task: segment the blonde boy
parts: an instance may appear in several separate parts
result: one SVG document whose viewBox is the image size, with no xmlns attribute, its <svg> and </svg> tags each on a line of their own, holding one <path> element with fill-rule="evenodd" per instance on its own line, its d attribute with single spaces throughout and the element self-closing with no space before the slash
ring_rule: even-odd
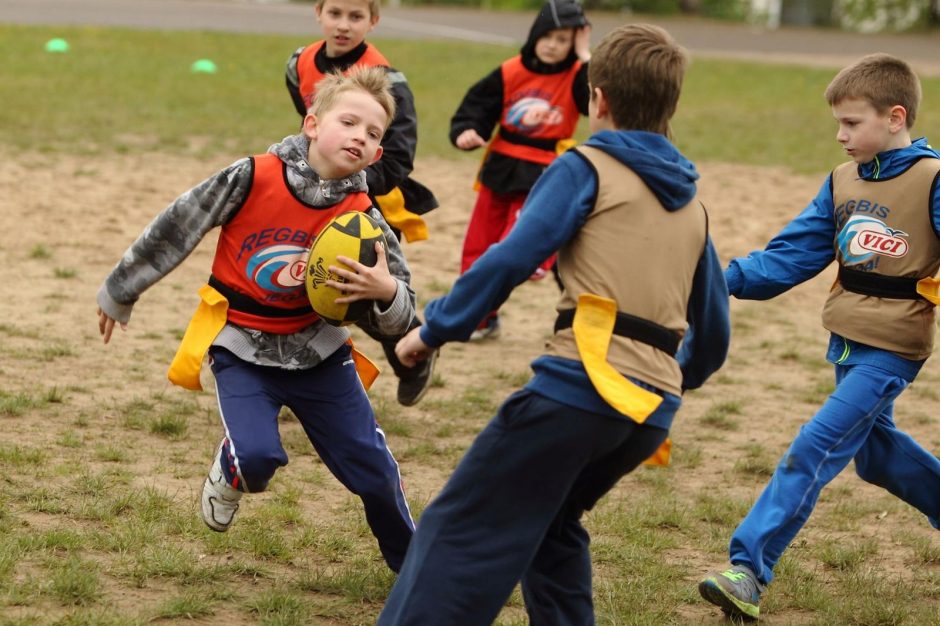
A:
<svg viewBox="0 0 940 626">
<path fill-rule="evenodd" d="M 767 300 L 814 276 L 835 260 L 840 274 L 823 309 L 822 323 L 831 332 L 827 358 L 835 367 L 836 390 L 798 433 L 760 497 L 733 534 L 730 543 L 730 569 L 709 573 L 699 584 L 701 596 L 735 618 L 758 619 L 760 596 L 772 579 L 774 566 L 811 514 L 821 490 L 853 460 L 860 478 L 886 489 L 925 514 L 933 527 L 940 528 L 940 461 L 894 424 L 893 402 L 914 379 L 934 347 L 936 287 L 933 277 L 940 266 L 940 156 L 923 137 L 912 142 L 910 133 L 922 95 L 918 78 L 904 61 L 885 54 L 873 54 L 840 71 L 824 93 L 838 127 L 836 138 L 851 160 L 834 169 L 811 204 L 762 250 L 732 261 L 725 272 L 730 294 L 739 298 Z"/>
<path fill-rule="evenodd" d="M 221 229 L 208 287 L 200 291 L 206 303 L 226 302 L 225 325 L 205 333 L 225 435 L 215 455 L 202 494 L 202 518 L 211 529 L 224 533 L 232 523 L 244 493 L 264 491 L 277 469 L 289 462 L 278 433 L 278 414 L 285 405 L 296 415 L 330 472 L 363 501 L 366 516 L 388 566 L 398 571 L 414 528 L 402 488 L 397 465 L 374 418 L 372 407 L 354 368 L 348 330 L 323 323 L 309 307 L 303 283 L 303 269 L 312 240 L 331 218 L 345 211 L 365 211 L 383 227 L 385 244 L 375 244 L 379 262 L 370 269 L 350 259 L 332 270 L 347 280 L 344 301 L 377 300 L 360 324 L 381 335 L 396 335 L 408 328 L 415 312 L 415 297 L 409 286 L 409 271 L 397 241 L 367 196 L 363 169 L 381 157 L 380 141 L 395 108 L 383 70 L 363 68 L 345 76 L 328 76 L 303 125 L 303 132 L 272 146 L 266 154 L 241 159 L 179 197 L 156 218 L 125 253 L 98 292 L 99 330 L 107 344 L 116 322 L 125 330 L 133 307 L 143 292 L 176 267 L 214 226 Z M 198 372 L 174 371 L 170 375 L 174 381 L 194 380 L 198 389 Z"/>
<path fill-rule="evenodd" d="M 379 23 L 379 4 L 377 0 L 319 0 L 314 6 L 324 39 L 297 49 L 287 62 L 286 85 L 297 112 L 303 117 L 316 95 L 318 82 L 326 75 L 333 72 L 345 73 L 358 66 L 382 67 L 387 73 L 396 105 L 395 113 L 381 142 L 384 152 L 383 159 L 365 169 L 369 195 L 398 238 L 402 235 L 410 242 L 428 238 L 427 228 L 421 216 L 439 205 L 431 191 L 410 177 L 414 166 L 417 138 L 417 120 L 413 96 L 404 74 L 392 68 L 389 62 L 375 46 L 365 41 L 365 37 Z M 395 339 L 382 339 L 374 335 L 382 344 L 387 359 L 399 380 L 398 401 L 405 406 L 416 404 L 425 394 L 431 379 L 434 359 L 427 361 L 414 368 L 407 368 L 398 361 L 394 353 Z M 420 320 L 416 317 L 412 326 L 420 325 Z"/>
</svg>

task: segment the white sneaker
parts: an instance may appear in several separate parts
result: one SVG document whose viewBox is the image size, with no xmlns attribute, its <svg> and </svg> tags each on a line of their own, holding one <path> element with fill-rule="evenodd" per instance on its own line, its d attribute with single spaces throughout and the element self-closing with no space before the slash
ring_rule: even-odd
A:
<svg viewBox="0 0 940 626">
<path fill-rule="evenodd" d="M 500 334 L 500 321 L 498 316 L 489 319 L 484 326 L 473 331 L 468 340 L 472 342 L 498 338 Z"/>
<path fill-rule="evenodd" d="M 233 488 L 226 481 L 222 472 L 220 459 L 222 451 L 222 446 L 220 446 L 204 484 L 201 502 L 203 520 L 210 529 L 220 532 L 226 532 L 233 521 L 239 505 L 243 492 Z"/>
</svg>

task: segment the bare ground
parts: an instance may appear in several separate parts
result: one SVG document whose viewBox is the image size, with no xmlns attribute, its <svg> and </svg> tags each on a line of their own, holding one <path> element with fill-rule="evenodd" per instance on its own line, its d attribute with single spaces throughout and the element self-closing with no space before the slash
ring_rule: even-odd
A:
<svg viewBox="0 0 940 626">
<path fill-rule="evenodd" d="M 184 441 L 170 441 L 145 432 L 139 434 L 148 453 L 134 453 L 129 469 L 140 486 L 161 489 L 195 516 L 201 479 L 220 435 L 220 425 L 211 414 L 214 401 L 210 392 L 196 395 L 172 387 L 165 381 L 165 369 L 197 300 L 194 293 L 206 278 L 214 245 L 210 238 L 176 271 L 141 298 L 128 331 L 103 347 L 97 333 L 94 295 L 113 263 L 155 214 L 179 193 L 229 162 L 150 154 L 90 159 L 30 154 L 0 160 L 0 281 L 7 296 L 0 301 L 0 392 L 39 394 L 54 388 L 65 396 L 53 411 L 28 411 L 20 416 L 0 416 L 0 443 L 44 450 L 51 468 L 75 454 L 61 440 L 82 415 L 81 442 L 89 466 L 100 464 L 90 452 L 97 445 L 120 441 L 122 415 L 116 407 L 162 392 L 194 404 L 189 431 Z M 741 479 L 733 468 L 756 445 L 775 460 L 824 396 L 832 371 L 823 362 L 826 334 L 820 326 L 819 311 L 833 277 L 831 270 L 769 303 L 732 302 L 735 332 L 728 365 L 702 390 L 688 394 L 672 434 L 678 459 L 692 451 L 701 456 L 694 469 L 680 469 L 672 496 L 689 503 L 704 493 L 741 499 L 756 497 L 764 479 Z M 417 428 L 440 428 L 434 408 L 470 389 L 484 389 L 496 402 L 523 380 L 528 364 L 540 351 L 553 319 L 557 291 L 551 280 L 521 285 L 503 309 L 503 336 L 497 341 L 445 346 L 438 370 L 441 383 L 415 408 L 394 408 L 394 375 L 381 376 L 372 395 L 383 406 Z M 712 235 L 724 261 L 762 245 L 816 194 L 821 177 L 798 176 L 783 170 L 705 162 L 702 166 L 701 195 L 710 211 Z M 846 540 L 870 539 L 881 545 L 877 566 L 903 580 L 910 579 L 911 551 L 898 545 L 898 532 L 938 541 L 923 516 L 845 471 L 824 494 L 817 512 L 793 548 L 802 556 L 816 543 L 846 537 Z M 475 164 L 470 161 L 426 160 L 418 163 L 417 178 L 430 184 L 443 205 L 428 217 L 432 235 L 426 242 L 405 245 L 421 302 L 445 292 L 457 274 L 460 244 L 474 198 L 470 185 Z M 940 450 L 934 391 L 940 372 L 932 361 L 898 404 L 898 422 L 930 450 Z M 282 473 L 323 474 L 317 493 L 304 495 L 305 516 L 323 516 L 331 507 L 346 507 L 351 499 L 312 453 L 296 454 Z M 413 501 L 425 502 L 437 492 L 450 470 L 450 460 L 429 464 L 405 449 L 391 434 L 390 445 L 399 456 L 406 486 Z M 117 586 L 108 589 L 109 601 L 130 609 L 159 597 L 162 589 L 152 584 L 144 590 Z M 825 493 L 835 493 L 861 503 L 851 528 L 837 531 L 813 521 L 845 506 L 845 497 L 827 499 Z M 701 418 L 718 403 L 731 402 L 740 406 L 738 430 L 717 430 Z M 36 529 L 72 527 L 90 523 L 67 515 L 51 515 L 17 510 L 18 519 Z M 712 552 L 692 546 L 668 554 L 698 574 L 720 564 Z M 445 437 L 457 455 L 470 442 L 479 422 L 455 421 L 453 433 Z M 702 602 L 681 608 L 690 623 L 721 623 L 716 610 Z M 766 618 L 766 624 L 811 624 L 812 615 L 785 609 Z M 640 478 L 630 475 L 613 490 L 611 501 L 627 501 Z M 364 339 L 358 345 L 380 361 L 379 346 Z M 236 615 L 214 615 L 240 623 Z"/>
</svg>

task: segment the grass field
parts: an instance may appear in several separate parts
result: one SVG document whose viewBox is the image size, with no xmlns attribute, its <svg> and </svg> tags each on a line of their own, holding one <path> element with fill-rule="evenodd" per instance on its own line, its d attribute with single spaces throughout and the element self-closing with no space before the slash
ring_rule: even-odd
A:
<svg viewBox="0 0 940 626">
<path fill-rule="evenodd" d="M 295 131 L 295 121 L 284 84 L 283 71 L 288 54 L 308 41 L 290 37 L 118 30 L 0 26 L 0 54 L 6 63 L 0 87 L 0 128 L 4 128 L 3 143 L 14 149 L 86 154 L 154 150 L 208 154 L 239 154 L 263 150 L 274 140 Z M 826 171 L 842 157 L 834 138 L 835 127 L 822 94 L 834 71 L 825 69 L 697 59 L 693 60 L 673 127 L 680 147 L 691 159 L 783 166 L 803 172 Z M 447 139 L 449 120 L 467 87 L 515 51 L 497 46 L 456 43 L 382 40 L 382 49 L 409 78 L 419 113 L 419 156 L 460 158 Z M 932 104 L 940 101 L 940 79 L 924 79 L 925 105 L 918 119 L 918 133 L 940 136 L 940 118 Z M 65 37 L 72 46 L 68 54 L 46 54 L 42 44 L 53 37 Z M 199 58 L 212 58 L 220 70 L 214 75 L 189 73 L 190 65 Z"/>
<path fill-rule="evenodd" d="M 379 557 L 357 499 L 341 489 L 314 453 L 296 421 L 286 412 L 280 424 L 291 464 L 277 475 L 268 493 L 251 496 L 234 528 L 225 534 L 210 533 L 199 518 L 197 495 L 220 431 L 214 396 L 170 389 L 162 379 L 191 308 L 191 286 L 204 278 L 211 250 L 201 249 L 135 312 L 134 328 L 104 351 L 93 324 L 93 293 L 124 245 L 179 189 L 153 189 L 148 174 L 195 182 L 206 174 L 201 167 L 259 151 L 296 129 L 297 120 L 283 84 L 283 62 L 302 41 L 286 37 L 0 26 L 0 155 L 0 194 L 22 199 L 0 234 L 0 276 L 10 288 L 0 304 L 0 625 L 185 623 L 349 626 L 374 623 L 393 579 Z M 729 364 L 702 391 L 688 394 L 676 427 L 674 464 L 667 469 L 637 471 L 586 517 L 592 539 L 598 623 L 606 626 L 723 623 L 698 597 L 694 585 L 703 569 L 724 563 L 728 537 L 770 474 L 792 433 L 833 388 L 817 312 L 827 286 L 818 281 L 768 303 L 734 303 L 735 345 Z M 940 543 L 921 515 L 887 494 L 862 484 L 849 469 L 825 491 L 809 528 L 786 555 L 763 605 L 768 624 L 926 625 L 940 623 Z M 764 177 L 769 192 L 739 208 L 747 223 L 736 224 L 714 211 L 714 232 L 750 242 L 785 218 L 771 192 L 813 186 L 841 158 L 822 93 L 832 70 L 695 59 L 673 128 L 686 155 L 728 177 Z M 416 518 L 504 397 L 529 379 L 528 361 L 541 349 L 541 327 L 497 346 L 449 346 L 428 398 L 413 410 L 398 407 L 386 375 L 371 395 L 380 421 L 402 466 Z M 512 50 L 461 44 L 382 41 L 382 49 L 409 77 L 421 117 L 419 157 L 440 173 L 449 169 L 471 172 L 478 155 L 459 155 L 446 140 L 448 120 L 467 86 L 490 70 Z M 936 415 L 940 370 L 930 362 L 903 402 L 903 425 L 931 450 L 940 449 Z M 421 301 L 446 292 L 453 277 L 447 264 L 412 247 L 427 273 L 418 284 Z M 553 293 L 542 285 L 525 285 L 514 309 L 518 316 L 549 316 Z M 922 134 L 939 136 L 940 80 L 924 80 L 926 106 L 917 124 Z M 501 626 L 526 624 L 518 591 L 498 619 Z M 220 67 L 216 75 L 190 74 L 191 62 L 211 57 Z M 442 209 L 434 214 L 456 239 L 464 222 Z M 75 193 L 101 200 L 66 212 L 58 206 Z M 47 54 L 43 43 L 62 36 L 72 45 L 68 54 Z M 138 183 L 125 194 L 120 187 L 125 177 Z M 439 190 L 444 179 L 422 181 Z M 101 214 L 120 200 L 122 210 Z"/>
</svg>

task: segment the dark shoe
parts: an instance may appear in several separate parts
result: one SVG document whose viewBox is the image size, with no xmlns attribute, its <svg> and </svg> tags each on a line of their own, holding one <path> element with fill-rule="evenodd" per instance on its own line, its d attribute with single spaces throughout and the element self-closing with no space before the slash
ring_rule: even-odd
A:
<svg viewBox="0 0 940 626">
<path fill-rule="evenodd" d="M 406 375 L 400 377 L 397 392 L 397 401 L 404 406 L 413 406 L 421 400 L 430 386 L 437 357 L 440 350 L 434 350 L 429 357 L 406 372 Z"/>
<path fill-rule="evenodd" d="M 709 602 L 721 608 L 729 617 L 746 621 L 752 621 L 759 618 L 759 605 L 760 597 L 765 588 L 758 580 L 755 575 L 747 566 L 735 565 L 725 571 L 709 573 L 697 586 L 701 596 Z"/>
</svg>

